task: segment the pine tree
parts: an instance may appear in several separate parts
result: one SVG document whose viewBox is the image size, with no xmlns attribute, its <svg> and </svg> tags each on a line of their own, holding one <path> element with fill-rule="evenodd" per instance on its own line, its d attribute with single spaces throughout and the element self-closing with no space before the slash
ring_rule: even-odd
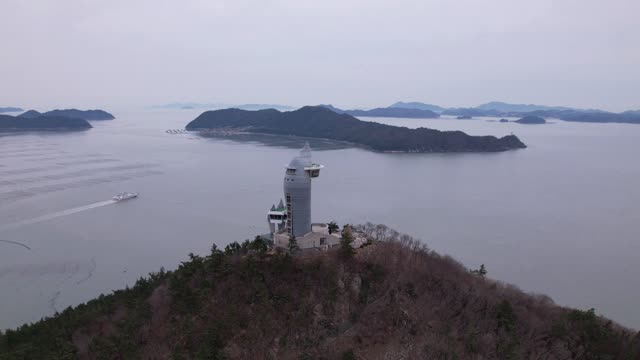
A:
<svg viewBox="0 0 640 360">
<path fill-rule="evenodd" d="M 241 252 L 241 246 L 237 242 L 233 242 L 233 243 L 227 245 L 224 250 L 225 255 L 235 255 Z"/>
<path fill-rule="evenodd" d="M 290 253 L 294 253 L 300 250 L 300 249 L 297 243 L 296 237 L 293 235 L 291 235 L 289 239 L 288 248 Z"/>
<path fill-rule="evenodd" d="M 328 228 L 329 234 L 333 234 L 333 233 L 338 231 L 339 229 L 339 227 L 335 221 L 330 221 L 332 222 L 328 223 Z"/>
<path fill-rule="evenodd" d="M 250 245 L 250 248 L 259 254 L 263 254 L 267 252 L 268 250 L 268 244 L 266 240 L 260 236 L 256 236 Z"/>
<path fill-rule="evenodd" d="M 339 254 L 340 257 L 345 260 L 349 260 L 353 258 L 356 252 L 353 246 L 354 238 L 351 226 L 345 225 L 342 232 L 342 237 L 340 241 Z"/>
<path fill-rule="evenodd" d="M 481 264 L 481 266 L 479 269 L 475 270 L 471 270 L 470 273 L 481 276 L 482 277 L 486 276 L 487 272 L 486 268 L 484 264 Z"/>
<path fill-rule="evenodd" d="M 481 264 L 481 266 L 479 270 L 479 274 L 484 277 L 487 273 L 487 271 L 484 264 Z"/>
</svg>

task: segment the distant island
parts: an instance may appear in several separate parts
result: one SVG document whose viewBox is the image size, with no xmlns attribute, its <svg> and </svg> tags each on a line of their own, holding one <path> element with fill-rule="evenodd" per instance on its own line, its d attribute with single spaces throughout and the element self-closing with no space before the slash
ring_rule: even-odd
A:
<svg viewBox="0 0 640 360">
<path fill-rule="evenodd" d="M 546 124 L 546 120 L 544 118 L 537 116 L 529 115 L 515 121 L 514 122 L 522 124 Z"/>
<path fill-rule="evenodd" d="M 304 137 L 322 138 L 348 142 L 364 146 L 376 151 L 391 152 L 494 152 L 527 147 L 514 135 L 497 138 L 493 136 L 471 136 L 459 131 L 442 131 L 424 128 L 412 129 L 362 121 L 348 114 L 340 114 L 321 106 L 307 106 L 294 111 L 282 112 L 271 109 L 256 111 L 250 111 L 235 109 L 226 109 L 205 112 L 185 126 L 187 130 L 226 131 L 280 135 L 292 135 Z"/>
<path fill-rule="evenodd" d="M 460 115 L 462 116 L 457 116 L 456 119 L 471 119 L 474 117 L 467 115 Z"/>
<path fill-rule="evenodd" d="M 35 110 L 30 110 L 18 115 L 18 117 L 25 118 L 34 118 L 42 116 L 49 117 L 74 118 L 81 119 L 89 121 L 96 120 L 111 120 L 116 118 L 113 115 L 105 111 L 101 110 L 86 110 L 70 109 L 60 110 L 56 109 L 56 110 L 49 111 L 42 113 Z"/>
<path fill-rule="evenodd" d="M 0 115 L 0 131 L 42 131 L 65 130 L 83 130 L 93 128 L 87 120 L 60 116 L 52 116 L 44 115 L 29 117 L 24 117 L 4 115 Z"/>
<path fill-rule="evenodd" d="M 454 259 L 431 250 L 411 237 L 380 225 L 367 224 L 355 228 L 366 243 L 354 250 L 352 232 L 342 231 L 340 245 L 323 252 L 301 253 L 292 245 L 289 251 L 269 251 L 269 241 L 259 236 L 241 243 L 233 242 L 222 248 L 212 245 L 210 253 L 199 255 L 191 254 L 174 270 L 161 269 L 137 280 L 133 286 L 113 291 L 34 323 L 0 332 L 0 359 L 368 359 L 372 360 L 397 359 L 640 359 L 640 346 L 637 333 L 597 314 L 594 309 L 574 309 L 557 305 L 548 296 L 523 292 L 516 287 L 490 278 L 491 265 L 469 270 Z"/>
<path fill-rule="evenodd" d="M 473 118 L 473 117 L 492 116 L 499 116 L 501 113 L 495 110 L 483 110 L 475 108 L 451 108 L 449 109 L 445 109 L 442 113 L 442 115 L 453 116 L 460 117 L 458 116 Z"/>
<path fill-rule="evenodd" d="M 29 110 L 17 116 L 0 115 L 0 131 L 42 131 L 65 130 L 83 130 L 92 128 L 91 124 L 87 121 L 94 120 L 109 120 L 114 119 L 113 115 L 102 110 L 89 110 L 68 109 L 64 110 L 54 110 L 42 113 L 35 110 Z"/>
<path fill-rule="evenodd" d="M 548 118 L 555 118 L 566 121 L 573 122 L 604 123 L 621 123 L 640 124 L 640 113 L 635 111 L 631 111 L 620 113 L 613 113 L 600 111 L 596 112 L 588 112 L 572 110 L 567 110 L 563 111 L 536 111 L 528 113 L 530 115 Z"/>
<path fill-rule="evenodd" d="M 0 107 L 0 113 L 13 112 L 19 112 L 24 111 L 22 108 L 16 107 Z"/>
<path fill-rule="evenodd" d="M 614 113 L 596 109 L 581 109 L 559 106 L 551 106 L 528 104 L 512 104 L 496 101 L 494 101 L 470 108 L 445 108 L 435 105 L 416 102 L 406 103 L 400 101 L 393 104 L 388 108 L 425 109 L 429 109 L 441 115 L 460 117 L 466 116 L 473 117 L 480 117 L 484 116 L 497 117 L 517 117 L 522 118 L 528 116 L 536 116 L 544 118 L 553 118 L 565 121 L 580 122 L 603 123 L 623 123 L 640 124 L 640 110 L 633 110 L 620 113 Z"/>
</svg>

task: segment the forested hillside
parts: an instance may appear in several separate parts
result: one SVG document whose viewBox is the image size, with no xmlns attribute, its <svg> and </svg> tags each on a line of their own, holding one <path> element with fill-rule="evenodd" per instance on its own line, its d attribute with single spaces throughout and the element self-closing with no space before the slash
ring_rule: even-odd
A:
<svg viewBox="0 0 640 360">
<path fill-rule="evenodd" d="M 326 359 L 637 359 L 640 355 L 640 335 L 596 315 L 593 310 L 582 311 L 558 307 L 547 296 L 526 294 L 516 288 L 486 278 L 486 267 L 471 272 L 449 257 L 440 255 L 411 238 L 384 227 L 369 225 L 359 228 L 372 239 L 368 245 L 353 253 L 342 248 L 326 253 L 267 252 L 267 244 L 260 238 L 240 244 L 234 243 L 221 250 L 214 246 L 207 257 L 192 256 L 173 272 L 161 271 L 139 280 L 133 288 L 116 291 L 37 323 L 6 332 L 0 336 L 0 359 Z"/>
</svg>

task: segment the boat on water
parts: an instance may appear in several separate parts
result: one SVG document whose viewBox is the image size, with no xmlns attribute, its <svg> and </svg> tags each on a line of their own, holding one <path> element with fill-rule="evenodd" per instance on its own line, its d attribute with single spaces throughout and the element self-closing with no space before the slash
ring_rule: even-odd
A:
<svg viewBox="0 0 640 360">
<path fill-rule="evenodd" d="M 134 193 L 124 192 L 122 193 L 120 193 L 113 197 L 113 200 L 118 201 L 122 201 L 130 199 L 135 198 L 138 196 L 138 193 Z"/>
</svg>

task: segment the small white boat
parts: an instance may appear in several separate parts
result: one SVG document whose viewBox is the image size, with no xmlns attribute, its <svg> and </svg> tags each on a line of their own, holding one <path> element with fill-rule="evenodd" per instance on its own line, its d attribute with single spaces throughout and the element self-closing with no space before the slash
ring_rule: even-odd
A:
<svg viewBox="0 0 640 360">
<path fill-rule="evenodd" d="M 127 199 L 136 198 L 138 195 L 138 193 L 134 193 L 122 192 L 124 193 L 120 193 L 113 197 L 113 200 L 118 201 L 129 200 Z"/>
</svg>

